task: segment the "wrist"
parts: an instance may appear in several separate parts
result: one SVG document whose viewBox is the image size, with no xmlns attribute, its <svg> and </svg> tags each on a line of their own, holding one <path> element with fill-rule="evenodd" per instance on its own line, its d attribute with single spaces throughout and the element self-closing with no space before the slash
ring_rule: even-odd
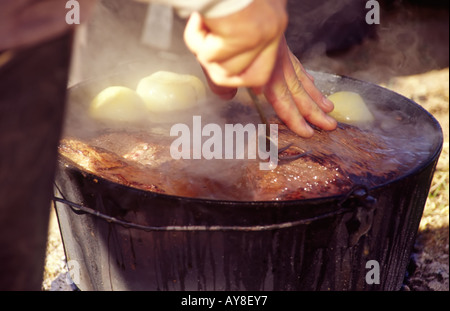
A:
<svg viewBox="0 0 450 311">
<path fill-rule="evenodd" d="M 254 0 L 223 0 L 221 1 L 214 1 L 209 5 L 199 12 L 201 15 L 208 19 L 224 17 L 232 14 L 242 10 L 251 4 Z"/>
</svg>

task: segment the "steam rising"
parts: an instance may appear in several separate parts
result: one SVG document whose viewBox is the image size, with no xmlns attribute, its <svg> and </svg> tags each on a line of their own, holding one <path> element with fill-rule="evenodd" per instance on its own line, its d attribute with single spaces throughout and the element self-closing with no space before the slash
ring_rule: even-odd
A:
<svg viewBox="0 0 450 311">
<path fill-rule="evenodd" d="M 86 80 L 114 75 L 126 71 L 130 73 L 128 82 L 134 85 L 136 80 L 159 70 L 164 70 L 197 74 L 200 78 L 203 74 L 194 57 L 185 46 L 183 39 L 183 32 L 185 21 L 175 17 L 170 50 L 157 50 L 141 42 L 145 16 L 148 4 L 129 0 L 100 0 L 88 23 L 77 29 L 74 50 L 74 56 L 70 81 L 71 86 Z"/>
<path fill-rule="evenodd" d="M 221 101 L 211 95 L 197 107 L 174 114 L 154 114 L 147 120 L 132 123 L 126 122 L 118 123 L 98 122 L 86 117 L 87 108 L 93 98 L 103 89 L 109 86 L 119 85 L 135 89 L 139 80 L 159 70 L 171 71 L 196 75 L 206 84 L 201 70 L 194 58 L 185 47 L 182 38 L 183 20 L 176 20 L 173 45 L 169 51 L 158 51 L 143 45 L 140 41 L 146 5 L 124 0 L 105 0 L 100 2 L 90 23 L 77 34 L 77 42 L 71 80 L 71 85 L 81 84 L 73 88 L 70 96 L 67 122 L 64 135 L 94 142 L 97 136 L 120 132 L 132 136 L 138 136 L 143 133 L 163 140 L 166 145 L 174 140 L 169 135 L 171 126 L 177 123 L 184 123 L 192 128 L 192 118 L 196 115 L 200 115 L 204 123 L 214 123 L 223 128 L 230 119 L 224 112 L 234 104 Z M 351 83 L 336 76 L 332 79 L 317 72 L 312 72 L 317 78 L 317 85 L 326 95 L 345 90 L 358 92 L 364 99 L 375 117 L 375 122 L 361 126 L 363 130 L 375 133 L 386 143 L 387 148 L 376 151 L 387 156 L 388 160 L 384 163 L 387 169 L 408 172 L 424 162 L 436 148 L 440 137 L 436 132 L 436 128 L 421 115 L 411 115 L 406 111 L 414 111 L 407 100 L 396 100 L 391 103 L 393 94 L 377 88 L 369 88 L 359 82 Z M 245 169 L 248 160 L 189 160 L 189 165 L 179 165 L 185 176 L 192 176 L 188 183 L 204 182 L 206 190 L 202 196 L 217 199 L 237 199 L 233 190 L 243 182 L 240 175 L 235 173 Z M 302 8 L 310 19 L 301 20 L 303 25 L 321 24 L 325 12 L 335 12 L 343 10 L 356 1 L 328 1 L 322 6 L 309 4 Z M 238 103 L 238 112 L 231 116 L 234 124 L 261 123 L 247 95 L 239 92 L 234 102 Z M 143 141 L 128 142 L 120 141 L 116 145 L 109 141 L 112 152 L 129 156 L 147 150 Z M 168 151 L 166 155 L 148 162 L 149 166 L 157 162 L 159 169 L 173 171 L 173 161 Z M 300 27 L 294 31 L 288 32 L 288 40 L 292 43 L 299 34 L 312 42 L 312 36 L 318 34 Z M 340 73 L 335 66 L 328 67 L 329 63 L 336 65 L 331 59 L 327 66 L 320 62 L 312 59 L 312 68 Z M 314 51 L 323 54 L 327 47 L 326 41 L 313 44 L 309 52 Z M 356 77 L 365 78 L 369 75 L 373 81 L 378 76 L 356 70 Z M 391 61 L 402 67 L 402 58 L 392 56 Z M 266 108 L 269 114 L 275 114 L 266 102 Z M 152 117 L 167 122 L 152 122 Z M 388 46 L 383 53 L 389 52 L 392 48 Z M 347 21 L 350 25 L 354 21 L 351 17 Z M 399 36 L 405 40 L 414 40 L 407 37 Z M 297 46 L 299 52 L 307 50 Z M 296 47 L 293 43 L 292 47 L 295 53 Z M 344 162 L 349 159 L 337 159 Z"/>
<path fill-rule="evenodd" d="M 391 77 L 415 74 L 436 69 L 449 67 L 449 50 L 448 19 L 435 18 L 437 13 L 448 17 L 448 11 L 444 10 L 440 13 L 435 10 L 430 10 L 426 7 L 415 6 L 407 1 L 380 1 L 381 11 L 381 25 L 368 25 L 365 21 L 366 10 L 365 5 L 366 1 L 355 0 L 337 1 L 298 1 L 290 0 L 289 5 L 290 20 L 286 36 L 291 49 L 307 68 L 317 71 L 349 76 L 366 81 L 378 84 L 382 82 L 387 83 Z M 439 24 L 446 20 L 444 25 Z"/>
</svg>

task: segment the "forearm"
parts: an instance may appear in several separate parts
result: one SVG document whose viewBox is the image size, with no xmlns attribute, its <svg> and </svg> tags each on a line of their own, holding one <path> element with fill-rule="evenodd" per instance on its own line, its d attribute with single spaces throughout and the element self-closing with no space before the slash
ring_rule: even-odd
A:
<svg viewBox="0 0 450 311">
<path fill-rule="evenodd" d="M 187 17 L 193 12 L 199 12 L 204 16 L 210 18 L 214 18 L 226 16 L 234 13 L 243 9 L 249 5 L 253 0 L 197 0 L 193 1 L 181 0 L 138 0 L 144 2 L 152 2 L 164 4 L 174 7 L 178 14 L 183 17 Z"/>
</svg>

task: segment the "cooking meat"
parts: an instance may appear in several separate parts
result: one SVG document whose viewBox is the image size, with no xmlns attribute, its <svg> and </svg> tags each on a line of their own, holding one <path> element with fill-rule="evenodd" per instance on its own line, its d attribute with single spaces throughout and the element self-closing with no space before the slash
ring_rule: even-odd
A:
<svg viewBox="0 0 450 311">
<path fill-rule="evenodd" d="M 386 146 L 381 137 L 367 131 L 363 131 L 356 127 L 344 124 L 339 124 L 337 130 L 329 132 L 316 129 L 313 138 L 304 139 L 296 135 L 277 119 L 273 119 L 271 123 L 277 123 L 279 136 L 278 141 L 279 146 L 292 146 L 280 154 L 280 159 L 297 155 L 304 154 L 300 159 L 285 164 L 281 161 L 273 171 L 262 171 L 257 169 L 257 164 L 250 163 L 246 170 L 246 177 L 253 190 L 253 200 L 277 200 L 304 199 L 345 193 L 350 190 L 353 186 L 362 184 L 369 187 L 391 178 L 396 174 L 394 170 L 385 164 L 388 156 L 385 151 Z"/>
<path fill-rule="evenodd" d="M 163 179 L 160 173 L 156 170 L 144 166 L 137 163 L 132 163 L 117 155 L 116 154 L 102 148 L 93 146 L 84 142 L 74 139 L 63 139 L 60 144 L 59 149 L 60 154 L 70 160 L 76 165 L 87 171 L 92 173 L 100 177 L 128 186 L 161 193 L 165 193 L 164 188 Z"/>
<path fill-rule="evenodd" d="M 109 180 L 136 188 L 179 196 L 251 201 L 258 200 L 280 200 L 303 199 L 341 194 L 348 191 L 357 184 L 372 186 L 394 177 L 397 171 L 386 165 L 388 156 L 385 152 L 386 147 L 383 140 L 375 134 L 350 125 L 340 124 L 335 131 L 329 132 L 316 129 L 313 138 L 303 139 L 296 135 L 277 119 L 270 120 L 278 125 L 278 143 L 280 147 L 291 146 L 280 154 L 280 161 L 273 171 L 259 171 L 259 160 L 173 160 L 170 155 L 170 139 L 144 132 L 106 132 L 84 142 L 74 139 L 64 139 L 60 146 L 60 153 L 87 171 Z M 300 154 L 305 154 L 297 160 L 285 162 L 282 160 Z"/>
<path fill-rule="evenodd" d="M 132 162 L 147 166 L 147 167 L 160 168 L 164 163 L 174 161 L 170 156 L 169 147 L 166 140 L 160 139 L 155 135 L 152 136 L 143 132 L 110 132 L 99 135 L 93 139 L 89 140 L 89 144 L 93 146 L 102 148 Z"/>
<path fill-rule="evenodd" d="M 260 159 L 226 160 L 222 159 L 208 160 L 176 160 L 171 157 L 170 149 L 174 138 L 169 136 L 170 129 L 163 126 L 146 128 L 103 128 L 87 132 L 81 139 L 78 130 L 66 134 L 67 138 L 61 141 L 60 154 L 70 160 L 83 169 L 108 180 L 140 189 L 179 196 L 226 200 L 259 201 L 304 199 L 342 194 L 347 192 L 356 185 L 375 186 L 402 173 L 398 168 L 398 162 L 394 158 L 385 138 L 373 131 L 363 130 L 354 126 L 340 123 L 337 129 L 331 132 L 315 129 L 315 136 L 307 139 L 299 137 L 291 131 L 277 118 L 273 117 L 269 122 L 278 124 L 278 148 L 291 146 L 279 154 L 280 160 L 277 167 L 270 171 L 259 170 Z M 226 124 L 243 124 L 258 122 L 258 117 L 253 106 L 233 102 L 224 106 L 220 116 Z M 281 160 L 300 154 L 304 156 L 292 161 Z M 80 119 L 74 128 L 79 129 L 84 122 Z M 80 114 L 74 114 L 79 118 Z"/>
<path fill-rule="evenodd" d="M 85 170 L 98 176 L 121 184 L 139 189 L 187 197 L 196 197 L 216 199 L 226 199 L 239 200 L 242 190 L 245 194 L 242 176 L 238 175 L 232 170 L 225 170 L 212 175 L 211 172 L 216 170 L 218 162 L 210 161 L 185 161 L 173 160 L 170 155 L 170 146 L 167 140 L 162 140 L 158 137 L 144 133 L 110 132 L 98 136 L 85 142 L 73 138 L 69 139 L 63 139 L 60 144 L 59 151 L 61 155 L 69 159 L 75 164 Z M 242 166 L 241 162 L 227 161 L 220 163 L 221 168 Z"/>
</svg>

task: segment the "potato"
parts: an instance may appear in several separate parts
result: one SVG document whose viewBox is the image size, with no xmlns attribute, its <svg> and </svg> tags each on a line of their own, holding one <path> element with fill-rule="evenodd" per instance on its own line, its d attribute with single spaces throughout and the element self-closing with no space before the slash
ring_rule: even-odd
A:
<svg viewBox="0 0 450 311">
<path fill-rule="evenodd" d="M 338 121 L 343 123 L 354 124 L 359 124 L 366 123 L 374 121 L 374 117 L 361 96 L 358 93 L 345 91 L 340 91 L 342 92 L 337 92 L 329 96 L 328 99 L 334 103 L 335 107 L 333 111 L 329 115 L 333 117 Z"/>
<path fill-rule="evenodd" d="M 179 74 L 165 71 L 159 71 L 151 75 L 140 80 L 137 87 L 137 92 L 143 99 L 148 109 L 153 112 L 167 112 L 186 109 L 196 106 L 200 100 L 204 99 L 206 93 L 204 85 L 200 79 L 192 75 Z"/>
<path fill-rule="evenodd" d="M 112 86 L 103 90 L 95 97 L 91 103 L 90 110 L 89 109 L 90 116 L 96 119 L 100 119 L 114 121 L 137 121 L 142 119 L 149 113 L 146 109 L 145 104 L 141 97 L 133 90 L 129 88 L 121 86 Z"/>
</svg>

